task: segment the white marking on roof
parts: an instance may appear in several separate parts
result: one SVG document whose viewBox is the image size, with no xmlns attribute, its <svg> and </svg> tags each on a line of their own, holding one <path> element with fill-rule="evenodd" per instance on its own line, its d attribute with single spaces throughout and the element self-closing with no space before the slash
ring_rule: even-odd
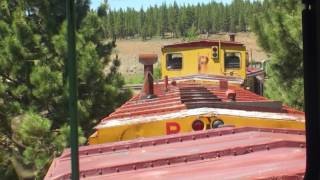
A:
<svg viewBox="0 0 320 180">
<path fill-rule="evenodd" d="M 101 123 L 94 128 L 99 129 L 110 127 L 138 124 L 143 123 L 160 121 L 179 118 L 183 118 L 191 116 L 218 115 L 223 115 L 243 117 L 252 118 L 270 119 L 277 120 L 288 120 L 304 122 L 305 120 L 304 116 L 296 114 L 279 113 L 263 112 L 256 111 L 234 110 L 230 109 L 210 108 L 198 108 L 194 109 L 188 109 L 166 114 L 158 115 L 147 115 L 131 117 L 110 119 L 100 122 Z"/>
</svg>

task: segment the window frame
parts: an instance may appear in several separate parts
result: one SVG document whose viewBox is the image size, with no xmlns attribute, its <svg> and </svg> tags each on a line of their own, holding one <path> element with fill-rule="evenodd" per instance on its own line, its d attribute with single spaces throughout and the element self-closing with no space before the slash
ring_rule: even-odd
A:
<svg viewBox="0 0 320 180">
<path fill-rule="evenodd" d="M 231 69 L 240 70 L 242 67 L 242 52 L 240 51 L 224 51 L 223 59 L 223 63 L 224 69 L 229 70 L 227 69 Z M 238 57 L 240 58 L 239 61 L 239 67 L 235 68 L 226 67 L 226 60 L 225 62 L 226 54 L 228 53 L 239 53 L 240 56 Z"/>
<path fill-rule="evenodd" d="M 166 61 L 165 66 L 167 71 L 181 71 L 182 70 L 184 65 L 183 66 L 184 62 L 183 61 L 184 57 L 182 53 L 178 53 L 172 52 L 174 53 L 167 53 L 165 56 L 165 61 L 166 59 L 165 63 Z M 174 55 L 172 54 L 177 54 L 181 55 L 182 60 L 181 61 L 181 68 L 177 69 L 168 69 L 168 55 Z"/>
</svg>

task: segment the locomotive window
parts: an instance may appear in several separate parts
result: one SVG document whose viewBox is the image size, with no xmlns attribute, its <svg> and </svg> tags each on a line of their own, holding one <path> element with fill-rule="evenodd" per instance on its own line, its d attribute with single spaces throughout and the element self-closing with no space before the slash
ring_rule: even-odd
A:
<svg viewBox="0 0 320 180">
<path fill-rule="evenodd" d="M 226 68 L 240 68 L 240 58 L 241 56 L 239 52 L 226 52 L 225 55 L 224 59 L 225 67 Z"/>
<path fill-rule="evenodd" d="M 182 54 L 167 54 L 166 59 L 166 66 L 168 70 L 178 70 L 182 69 Z"/>
</svg>

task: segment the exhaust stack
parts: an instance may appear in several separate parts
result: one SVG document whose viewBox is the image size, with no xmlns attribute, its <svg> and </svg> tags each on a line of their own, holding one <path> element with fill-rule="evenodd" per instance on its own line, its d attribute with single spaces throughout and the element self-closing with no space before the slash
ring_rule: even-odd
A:
<svg viewBox="0 0 320 180">
<path fill-rule="evenodd" d="M 235 42 L 235 33 L 230 33 L 229 36 L 231 42 Z"/>
<path fill-rule="evenodd" d="M 142 98 L 151 99 L 156 97 L 154 94 L 153 74 L 153 63 L 154 65 L 157 61 L 157 57 L 158 58 L 156 54 L 140 54 L 139 57 L 139 62 L 144 65 L 144 84 L 143 86 L 144 96 L 142 96 Z"/>
</svg>

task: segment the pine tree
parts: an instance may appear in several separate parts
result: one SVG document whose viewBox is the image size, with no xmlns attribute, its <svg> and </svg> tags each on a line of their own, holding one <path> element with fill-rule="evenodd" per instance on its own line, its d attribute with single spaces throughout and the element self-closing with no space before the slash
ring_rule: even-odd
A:
<svg viewBox="0 0 320 180">
<path fill-rule="evenodd" d="M 174 2 L 173 7 L 173 15 L 172 19 L 174 20 L 174 26 L 172 28 L 174 29 L 172 29 L 174 33 L 175 38 L 176 37 L 180 36 L 181 32 L 179 29 L 180 15 L 180 11 L 178 6 L 176 2 Z"/>
<path fill-rule="evenodd" d="M 166 37 L 165 36 L 165 34 L 168 30 L 168 15 L 167 6 L 165 3 L 161 5 L 160 8 L 160 21 L 159 19 L 160 27 L 160 33 L 162 38 Z"/>
<path fill-rule="evenodd" d="M 197 39 L 197 33 L 198 35 L 197 30 L 197 29 L 195 25 L 192 25 L 188 30 L 186 33 L 186 36 L 188 41 L 192 41 Z"/>
<path fill-rule="evenodd" d="M 113 38 L 114 39 L 116 38 L 116 34 L 115 30 L 116 32 L 115 25 L 115 13 L 111 11 L 110 10 L 108 17 L 108 23 L 106 25 L 109 27 L 105 27 L 108 29 L 108 33 L 109 37 Z"/>
<path fill-rule="evenodd" d="M 303 95 L 303 80 L 302 47 L 301 12 L 302 6 L 298 0 L 268 0 L 264 2 L 264 8 L 268 9 L 254 19 L 253 26 L 253 30 L 257 35 L 259 44 L 265 51 L 271 55 L 270 60 L 269 78 L 265 85 L 266 87 L 265 94 L 269 97 L 283 102 L 288 105 L 302 109 L 304 100 Z"/>
<path fill-rule="evenodd" d="M 176 36 L 175 32 L 176 30 L 176 26 L 178 18 L 177 5 L 175 1 L 173 6 L 169 6 L 168 11 L 168 32 L 171 32 L 173 35 L 174 38 Z"/>
<path fill-rule="evenodd" d="M 154 26 L 155 28 L 154 17 L 154 13 L 153 8 L 149 8 L 146 13 L 146 20 L 145 24 L 146 32 L 148 33 L 146 33 L 148 37 L 153 38 L 151 37 L 155 34 L 155 30 Z"/>
<path fill-rule="evenodd" d="M 211 33 L 215 33 L 219 32 L 220 29 L 221 31 L 221 26 L 219 22 L 220 22 L 219 9 L 218 4 L 214 2 L 213 1 L 210 5 L 210 12 L 211 20 L 210 18 L 211 22 Z"/>
<path fill-rule="evenodd" d="M 0 138 L 8 142 L 0 145 L 0 158 L 5 158 L 0 164 L 0 171 L 8 175 L 3 179 L 14 177 L 13 168 L 22 167 L 24 169 L 16 169 L 15 172 L 28 172 L 17 175 L 21 178 L 34 178 L 33 174 L 38 178 L 42 178 L 53 156 L 58 154 L 68 145 L 66 132 L 68 131 L 67 97 L 68 99 L 65 65 L 67 54 L 66 32 L 67 28 L 63 11 L 61 15 L 55 14 L 55 19 L 46 19 L 54 15 L 47 12 L 48 8 L 55 13 L 57 9 L 65 9 L 65 3 L 52 4 L 48 1 L 37 0 L 29 1 L 22 1 L 2 0 L 0 7 L 0 118 Z M 79 10 L 83 14 L 78 14 L 79 27 L 77 27 L 77 52 L 79 92 L 79 128 L 83 130 L 83 135 L 88 136 L 97 120 L 110 113 L 130 97 L 130 92 L 120 90 L 124 83 L 124 79 L 117 71 L 120 64 L 118 59 L 111 61 L 110 56 L 111 52 L 115 45 L 114 41 L 105 44 L 104 39 L 103 19 L 94 11 L 89 11 L 86 1 L 78 1 Z M 102 71 L 107 64 L 111 64 L 110 72 L 107 74 Z M 84 2 L 82 7 L 80 2 Z M 54 29 L 49 29 L 54 25 Z"/>
<path fill-rule="evenodd" d="M 105 39 L 108 38 L 108 15 L 107 17 L 108 6 L 107 1 L 103 3 L 98 7 L 97 11 L 97 15 L 102 19 L 102 26 L 103 36 Z"/>
<path fill-rule="evenodd" d="M 197 18 L 198 22 L 197 25 L 198 23 L 197 29 L 201 32 L 199 33 L 204 33 L 208 32 L 207 26 L 208 27 L 207 23 L 208 15 L 204 7 L 199 5 L 198 6 L 197 10 L 198 8 L 197 12 L 198 10 L 198 12 L 196 16 L 198 16 Z"/>
<path fill-rule="evenodd" d="M 143 40 L 146 40 L 147 36 L 147 28 L 146 24 L 147 24 L 146 20 L 146 16 L 144 10 L 143 12 L 143 7 L 142 9 L 141 7 L 139 16 L 140 28 L 139 26 L 140 30 L 139 28 L 140 32 L 140 36 L 141 36 Z"/>
<path fill-rule="evenodd" d="M 239 31 L 246 32 L 247 30 L 247 24 L 244 16 L 246 16 L 242 13 L 240 14 L 239 25 Z"/>
</svg>

